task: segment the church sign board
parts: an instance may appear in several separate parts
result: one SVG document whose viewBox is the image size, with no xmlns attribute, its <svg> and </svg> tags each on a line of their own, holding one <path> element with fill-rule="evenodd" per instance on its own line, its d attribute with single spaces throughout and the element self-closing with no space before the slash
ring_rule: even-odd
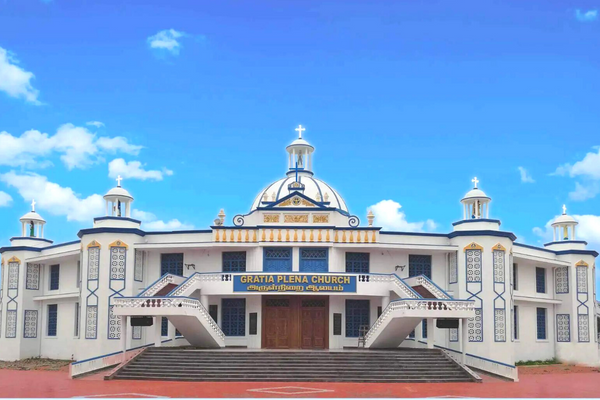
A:
<svg viewBox="0 0 600 400">
<path fill-rule="evenodd" d="M 233 276 L 233 292 L 306 292 L 310 293 L 337 292 L 355 293 L 357 289 L 356 276 L 348 276 L 329 274 L 318 275 L 308 274 L 271 274 L 267 275 L 259 274 L 243 274 Z"/>
</svg>

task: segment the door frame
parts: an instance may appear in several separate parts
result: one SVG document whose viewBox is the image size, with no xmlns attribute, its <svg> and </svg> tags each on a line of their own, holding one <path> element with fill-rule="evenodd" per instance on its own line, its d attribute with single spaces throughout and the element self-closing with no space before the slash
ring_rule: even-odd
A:
<svg viewBox="0 0 600 400">
<path fill-rule="evenodd" d="M 324 330 L 325 334 L 324 343 L 325 343 L 324 350 L 329 349 L 329 322 L 330 318 L 329 311 L 329 296 L 280 295 L 262 295 L 261 307 L 261 337 L 261 348 L 266 348 L 266 337 L 267 333 L 266 324 L 266 303 L 267 299 L 288 299 L 290 302 L 290 336 L 291 336 L 289 349 L 296 350 L 302 350 L 302 300 L 325 300 L 325 326 Z"/>
</svg>

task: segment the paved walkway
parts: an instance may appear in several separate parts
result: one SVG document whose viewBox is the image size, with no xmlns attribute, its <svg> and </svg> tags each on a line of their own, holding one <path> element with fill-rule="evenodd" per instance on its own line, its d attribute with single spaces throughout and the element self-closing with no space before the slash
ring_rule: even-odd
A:
<svg viewBox="0 0 600 400">
<path fill-rule="evenodd" d="M 71 380 L 65 372 L 0 370 L 0 397 L 89 397 L 93 398 L 112 397 L 291 397 L 429 397 L 440 396 L 483 397 L 600 397 L 600 373 L 590 372 L 571 374 L 555 374 L 523 375 L 518 383 L 507 382 L 485 377 L 484 383 L 436 384 L 364 384 L 330 383 L 272 383 L 264 382 L 242 383 L 231 382 L 221 383 L 201 383 L 142 381 L 104 381 L 101 376 L 91 376 L 83 379 Z"/>
</svg>

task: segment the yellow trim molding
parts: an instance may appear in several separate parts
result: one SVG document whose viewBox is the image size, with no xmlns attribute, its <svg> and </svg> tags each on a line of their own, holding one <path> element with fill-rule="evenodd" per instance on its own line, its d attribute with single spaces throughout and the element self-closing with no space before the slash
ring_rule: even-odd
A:
<svg viewBox="0 0 600 400">
<path fill-rule="evenodd" d="M 500 251 L 504 251 L 505 253 L 506 249 L 502 244 L 498 243 L 492 247 L 492 251 L 496 251 L 494 250 Z"/>
<path fill-rule="evenodd" d="M 20 264 L 21 262 L 22 261 L 15 256 L 14 256 L 12 257 L 8 260 L 8 263 L 11 263 L 16 262 Z"/>
<path fill-rule="evenodd" d="M 585 261 L 581 260 L 575 264 L 577 265 L 575 266 L 582 266 L 589 267 L 589 263 L 588 265 Z"/>
<path fill-rule="evenodd" d="M 101 247 L 100 243 L 95 240 L 92 240 L 87 246 L 88 249 L 92 247 L 94 247 L 101 248 Z"/>
<path fill-rule="evenodd" d="M 109 248 L 116 247 L 123 247 L 127 249 L 128 249 L 128 245 L 123 242 L 119 240 L 116 241 L 112 243 L 108 246 Z"/>
<path fill-rule="evenodd" d="M 463 251 L 472 250 L 482 250 L 483 252 L 483 247 L 480 245 L 474 242 L 473 242 L 463 248 Z"/>
</svg>

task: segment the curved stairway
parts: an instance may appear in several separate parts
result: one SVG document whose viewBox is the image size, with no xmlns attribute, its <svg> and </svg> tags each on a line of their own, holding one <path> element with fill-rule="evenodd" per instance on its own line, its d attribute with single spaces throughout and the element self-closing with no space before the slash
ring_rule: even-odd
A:
<svg viewBox="0 0 600 400">
<path fill-rule="evenodd" d="M 478 380 L 439 349 L 348 350 L 343 351 L 241 350 L 204 350 L 189 348 L 175 348 L 161 347 L 147 349 L 115 373 L 110 379 L 188 381 L 257 381 L 280 382 L 471 382 Z"/>
</svg>

